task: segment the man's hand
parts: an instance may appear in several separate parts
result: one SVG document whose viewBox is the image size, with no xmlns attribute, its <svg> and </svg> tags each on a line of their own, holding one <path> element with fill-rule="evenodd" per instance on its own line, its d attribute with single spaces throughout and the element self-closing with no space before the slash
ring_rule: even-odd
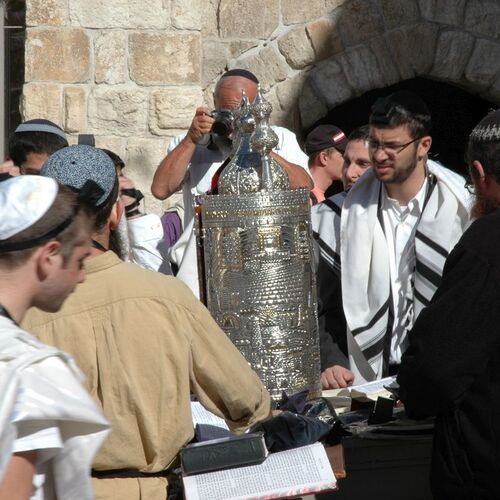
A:
<svg viewBox="0 0 500 500">
<path fill-rule="evenodd" d="M 7 160 L 0 164 L 0 174 L 9 174 L 12 176 L 16 176 L 20 175 L 20 171 L 19 167 L 15 166 L 12 160 Z"/>
<path fill-rule="evenodd" d="M 187 134 L 186 138 L 192 142 L 193 144 L 197 144 L 203 136 L 210 133 L 213 124 L 215 120 L 210 115 L 210 110 L 206 107 L 200 107 L 196 109 L 195 115 L 193 119 Z"/>
<path fill-rule="evenodd" d="M 324 370 L 321 375 L 321 382 L 323 390 L 329 389 L 333 389 L 344 388 L 349 386 L 353 384 L 354 378 L 354 374 L 350 370 L 339 365 L 335 365 Z"/>
</svg>

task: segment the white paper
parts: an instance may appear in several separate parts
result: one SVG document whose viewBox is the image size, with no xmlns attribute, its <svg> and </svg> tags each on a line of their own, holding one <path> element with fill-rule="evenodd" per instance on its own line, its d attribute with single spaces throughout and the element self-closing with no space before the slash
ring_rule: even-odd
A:
<svg viewBox="0 0 500 500">
<path fill-rule="evenodd" d="M 323 445 L 319 442 L 315 444 L 278 453 L 270 454 L 262 464 L 219 471 L 191 476 L 183 478 L 186 500 L 258 500 L 275 498 L 292 497 L 328 490 L 336 489 L 336 480 Z"/>
<path fill-rule="evenodd" d="M 191 408 L 193 424 L 193 427 L 196 427 L 196 424 L 201 424 L 214 426 L 229 430 L 228 426 L 224 420 L 211 412 L 207 410 L 198 402 L 191 402 Z"/>
<path fill-rule="evenodd" d="M 390 394 L 384 386 L 388 386 L 396 380 L 396 376 L 392 376 L 362 384 L 340 389 L 326 390 L 322 392 L 323 397 L 350 397 L 351 393 L 364 394 L 368 397 L 373 394 L 384 393 Z"/>
</svg>

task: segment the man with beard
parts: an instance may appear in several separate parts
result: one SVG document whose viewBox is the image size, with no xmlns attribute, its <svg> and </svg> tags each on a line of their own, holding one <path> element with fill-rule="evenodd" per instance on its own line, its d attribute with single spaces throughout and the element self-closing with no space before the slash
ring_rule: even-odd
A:
<svg viewBox="0 0 500 500">
<path fill-rule="evenodd" d="M 441 283 L 429 306 L 422 312 L 410 333 L 410 344 L 403 357 L 398 377 L 401 398 L 409 415 L 416 418 L 436 416 L 431 474 L 431 488 L 436 499 L 498 498 L 498 479 L 500 472 L 500 460 L 498 443 L 500 439 L 500 399 L 500 337 L 498 333 L 500 322 L 500 203 L 500 109 L 486 116 L 474 129 L 469 138 L 468 155 L 470 174 L 476 196 L 474 212 L 477 219 L 464 234 L 447 259 Z"/>
<path fill-rule="evenodd" d="M 93 462 L 94 490 L 96 499 L 165 500 L 168 471 L 180 449 L 192 439 L 194 434 L 191 416 L 190 394 L 194 393 L 203 405 L 226 420 L 232 431 L 241 432 L 270 414 L 270 397 L 257 376 L 227 336 L 217 325 L 208 311 L 179 280 L 123 262 L 109 248 L 109 234 L 116 229 L 123 210 L 122 202 L 118 199 L 118 180 L 114 164 L 104 152 L 92 147 L 80 145 L 62 149 L 51 156 L 42 169 L 41 175 L 51 177 L 83 193 L 90 186 L 94 199 L 89 203 L 95 218 L 90 255 L 85 264 L 87 279 L 74 293 L 59 312 L 50 314 L 34 309 L 30 310 L 24 323 L 42 340 L 72 354 L 86 376 L 87 388 L 111 423 L 112 432 Z"/>
<path fill-rule="evenodd" d="M 320 253 L 318 280 L 320 309 L 319 313 L 323 388 L 336 388 L 372 380 L 396 373 L 407 342 L 407 334 L 422 309 L 428 304 L 440 282 L 445 259 L 462 234 L 468 222 L 469 198 L 461 177 L 427 158 L 432 140 L 429 134 L 431 122 L 430 112 L 424 102 L 412 92 L 401 91 L 378 100 L 372 108 L 368 145 L 372 168 L 353 187 L 344 199 L 336 198 L 333 217 L 316 220 L 313 213 L 313 226 L 318 234 Z"/>
<path fill-rule="evenodd" d="M 212 179 L 229 155 L 232 148 L 230 134 L 217 135 L 212 129 L 216 121 L 207 107 L 198 107 L 187 134 L 181 134 L 172 140 L 167 155 L 156 170 L 151 187 L 153 195 L 162 201 L 182 188 L 184 204 L 183 234 L 170 252 L 170 258 L 173 265 L 178 271 L 176 276 L 187 284 L 197 296 L 199 291 L 195 242 L 193 231 L 193 197 L 207 193 L 211 189 Z M 279 138 L 278 150 L 271 153 L 273 157 L 284 169 L 288 174 L 291 188 L 305 187 L 310 189 L 314 186 L 307 167 L 307 157 L 300 148 L 294 134 L 283 127 L 273 127 Z M 241 69 L 233 69 L 225 73 L 216 85 L 214 99 L 216 110 L 233 110 L 240 105 L 243 90 L 252 103 L 257 94 L 258 80 L 251 72 Z"/>
</svg>

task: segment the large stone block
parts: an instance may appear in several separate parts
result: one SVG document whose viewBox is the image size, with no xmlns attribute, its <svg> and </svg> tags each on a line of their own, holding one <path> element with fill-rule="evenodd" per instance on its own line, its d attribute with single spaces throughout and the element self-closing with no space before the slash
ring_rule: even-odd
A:
<svg viewBox="0 0 500 500">
<path fill-rule="evenodd" d="M 95 141 L 96 147 L 110 150 L 119 156 L 124 160 L 125 158 L 125 149 L 126 139 L 122 137 L 111 136 L 105 135 L 99 136 L 95 136 Z M 125 170 L 125 176 L 127 173 Z"/>
<path fill-rule="evenodd" d="M 484 97 L 489 100 L 496 104 L 498 106 L 500 106 L 500 74 L 499 76 L 493 84 L 488 90 Z"/>
<path fill-rule="evenodd" d="M 24 85 L 21 101 L 21 114 L 24 121 L 33 119 L 42 118 L 50 120 L 59 125 L 62 125 L 61 116 L 62 103 L 61 102 L 61 86 L 56 84 L 47 84 L 31 83 Z"/>
<path fill-rule="evenodd" d="M 339 32 L 344 46 L 348 46 L 355 45 L 372 38 L 383 31 L 383 23 L 381 15 L 373 2 L 365 0 L 350 0 L 341 7 L 339 15 L 336 21 Z"/>
<path fill-rule="evenodd" d="M 90 40 L 85 31 L 80 29 L 66 29 L 62 30 L 52 29 L 28 29 L 25 48 L 26 52 L 26 60 L 25 64 L 26 72 L 26 81 L 56 81 L 72 83 L 88 82 L 90 75 Z"/>
<path fill-rule="evenodd" d="M 127 45 L 127 35 L 125 31 L 103 31 L 97 34 L 95 38 L 94 45 L 95 54 L 94 58 L 95 64 L 95 83 L 117 84 L 126 82 L 128 78 Z"/>
<path fill-rule="evenodd" d="M 378 66 L 377 61 L 370 49 L 364 45 L 350 48 L 340 54 L 337 58 L 342 67 L 347 80 L 350 86 L 358 94 L 376 88 L 384 86 L 385 81 Z"/>
<path fill-rule="evenodd" d="M 202 48 L 202 87 L 205 87 L 219 77 L 223 73 L 229 59 L 228 48 L 228 44 L 220 39 L 208 39 L 203 41 Z"/>
<path fill-rule="evenodd" d="M 58 26 L 67 24 L 69 17 L 69 12 L 67 2 L 67 0 L 26 0 L 26 26 L 44 26 L 42 25 Z"/>
<path fill-rule="evenodd" d="M 464 6 L 468 0 L 419 0 L 421 14 L 424 19 L 435 22 L 459 26 L 462 25 L 464 16 Z"/>
<path fill-rule="evenodd" d="M 438 38 L 434 63 L 431 72 L 432 76 L 443 80 L 460 81 L 464 72 L 466 65 L 470 58 L 473 48 L 475 40 L 473 36 L 465 32 L 458 31 L 444 31 L 440 33 Z"/>
<path fill-rule="evenodd" d="M 484 37 L 500 38 L 500 2 L 497 0 L 469 0 L 466 5 L 465 18 L 465 28 Z"/>
<path fill-rule="evenodd" d="M 247 51 L 257 46 L 259 41 L 255 40 L 233 40 L 229 42 L 229 55 L 233 58 L 237 58 L 243 54 Z"/>
<path fill-rule="evenodd" d="M 328 108 L 325 103 L 312 86 L 311 81 L 307 80 L 304 84 L 299 99 L 299 110 L 301 123 L 303 128 L 308 128 L 328 113 Z"/>
<path fill-rule="evenodd" d="M 324 9 L 327 14 L 332 12 L 340 6 L 350 1 L 351 0 L 325 0 L 325 5 Z"/>
<path fill-rule="evenodd" d="M 295 69 L 301 69 L 315 61 L 315 53 L 305 29 L 302 25 L 297 27 L 293 28 L 281 37 L 279 38 L 278 43 L 279 50 L 283 55 L 290 66 Z"/>
<path fill-rule="evenodd" d="M 417 4 L 417 0 L 384 0 L 380 5 L 382 12 L 386 29 L 391 29 L 400 27 L 406 24 L 412 24 L 418 21 L 419 17 L 419 9 Z"/>
<path fill-rule="evenodd" d="M 478 39 L 476 43 L 471 57 L 465 71 L 466 79 L 481 89 L 489 87 L 495 80 L 500 71 L 500 43 L 484 39 Z"/>
<path fill-rule="evenodd" d="M 281 0 L 281 5 L 282 21 L 285 25 L 301 23 L 320 17 L 323 13 L 324 9 L 324 0 L 310 0 L 306 1 L 302 0 Z"/>
<path fill-rule="evenodd" d="M 211 37 L 209 36 L 218 37 L 218 10 L 219 0 L 205 0 L 203 12 L 201 19 L 201 32 L 203 37 Z"/>
<path fill-rule="evenodd" d="M 305 72 L 300 72 L 295 76 L 284 81 L 274 87 L 278 100 L 280 112 L 274 123 L 283 125 L 293 130 L 300 130 L 299 100 L 306 78 Z"/>
<path fill-rule="evenodd" d="M 148 100 L 148 94 L 143 90 L 136 87 L 129 86 L 125 87 L 117 86 L 98 86 L 89 94 L 89 124 L 93 133 L 105 135 L 126 136 L 146 132 L 147 128 Z"/>
<path fill-rule="evenodd" d="M 200 34 L 170 33 L 156 33 L 140 32 L 129 35 L 131 75 L 132 79 L 141 84 L 176 84 L 199 83 L 201 79 L 200 54 Z"/>
<path fill-rule="evenodd" d="M 330 57 L 335 54 L 342 51 L 343 47 L 337 27 L 337 23 L 332 19 L 321 19 L 311 23 L 306 26 L 306 31 L 311 41 L 315 53 L 315 57 L 317 61 Z"/>
<path fill-rule="evenodd" d="M 162 0 L 107 0 L 104 4 L 102 0 L 69 0 L 70 16 L 70 20 L 73 25 L 91 28 L 98 28 L 159 29 L 169 27 L 170 23 L 170 3 Z"/>
<path fill-rule="evenodd" d="M 69 133 L 85 133 L 87 128 L 87 120 L 86 122 L 87 110 L 86 93 L 84 87 L 65 87 L 64 92 L 64 128 Z"/>
<path fill-rule="evenodd" d="M 151 96 L 150 109 L 150 119 L 149 126 L 151 131 L 156 134 L 163 135 L 171 133 L 169 129 L 185 129 L 189 128 L 197 107 L 202 105 L 203 99 L 200 87 L 171 87 L 153 92 Z"/>
<path fill-rule="evenodd" d="M 273 45 L 268 45 L 257 54 L 252 55 L 246 58 L 242 58 L 229 63 L 229 68 L 241 68 L 250 70 L 256 75 L 263 89 L 267 91 L 276 83 L 287 79 L 289 69 L 283 57 Z"/>
<path fill-rule="evenodd" d="M 388 46 L 385 38 L 381 36 L 371 40 L 369 46 L 375 57 L 382 77 L 384 81 L 384 86 L 389 86 L 401 81 L 401 76 L 395 63 Z"/>
<path fill-rule="evenodd" d="M 320 96 L 330 109 L 348 100 L 353 96 L 353 92 L 346 78 L 338 61 L 334 57 L 323 61 L 311 72 L 309 82 L 315 90 L 316 95 Z"/>
<path fill-rule="evenodd" d="M 202 25 L 202 17 L 205 13 L 206 4 L 206 0 L 190 0 L 187 2 L 184 0 L 172 0 L 172 23 L 175 28 L 189 30 L 200 30 Z"/>
<path fill-rule="evenodd" d="M 255 38 L 264 39 L 268 38 L 278 26 L 279 22 L 279 0 L 254 0 L 252 3 L 245 0 L 221 0 L 219 6 L 218 14 L 219 24 L 219 32 L 221 37 L 248 38 Z"/>
</svg>

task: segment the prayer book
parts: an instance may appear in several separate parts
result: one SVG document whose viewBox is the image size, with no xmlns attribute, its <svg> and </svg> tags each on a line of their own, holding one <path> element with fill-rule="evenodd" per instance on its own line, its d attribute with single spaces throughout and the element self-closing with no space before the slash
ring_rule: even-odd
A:
<svg viewBox="0 0 500 500">
<path fill-rule="evenodd" d="M 185 500 L 238 500 L 249 499 L 256 500 L 288 498 L 328 491 L 337 490 L 337 483 L 324 447 L 320 442 L 310 445 L 281 452 L 270 454 L 264 462 L 260 464 L 183 477 Z"/>
</svg>

